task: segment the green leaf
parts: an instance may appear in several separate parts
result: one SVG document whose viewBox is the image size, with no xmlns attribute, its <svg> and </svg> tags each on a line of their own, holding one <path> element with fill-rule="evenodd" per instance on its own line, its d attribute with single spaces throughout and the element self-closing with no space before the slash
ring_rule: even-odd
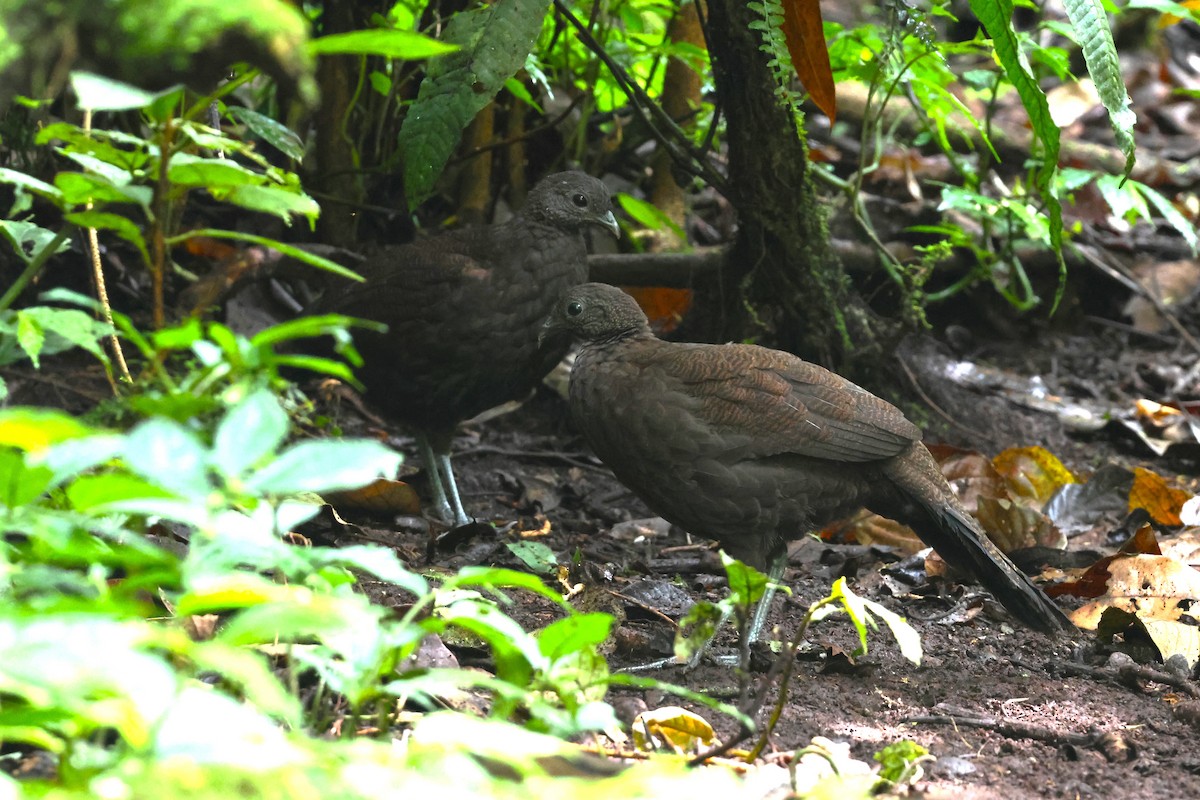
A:
<svg viewBox="0 0 1200 800">
<path fill-rule="evenodd" d="M 27 356 L 36 368 L 40 368 L 39 357 L 45 338 L 44 330 L 38 321 L 31 315 L 22 310 L 17 312 L 17 329 L 16 334 L 18 343 Z"/>
<path fill-rule="evenodd" d="M 914 664 L 919 665 L 922 657 L 922 649 L 919 634 L 903 618 L 881 605 L 856 595 L 848 587 L 845 576 L 836 580 L 831 590 L 830 598 L 839 602 L 850 617 L 859 634 L 862 654 L 867 652 L 867 626 L 876 627 L 872 613 L 882 619 L 888 625 L 896 639 L 902 654 Z M 814 613 L 813 620 L 818 618 Z M 826 606 L 831 609 L 835 606 Z"/>
<path fill-rule="evenodd" d="M 299 136 L 285 125 L 268 116 L 244 107 L 239 106 L 228 109 L 230 116 L 246 125 L 249 130 L 295 161 L 301 161 L 305 153 L 304 145 Z"/>
<path fill-rule="evenodd" d="M 674 651 L 677 661 L 684 663 L 690 662 L 696 653 L 706 647 L 728 615 L 727 610 L 720 605 L 705 601 L 699 601 L 693 605 L 681 619 L 675 636 Z"/>
<path fill-rule="evenodd" d="M 48 199 L 57 204 L 61 204 L 63 200 L 62 192 L 57 188 L 24 173 L 14 170 L 0 167 L 0 183 L 10 184 Z"/>
<path fill-rule="evenodd" d="M 505 588 L 514 588 L 527 590 L 553 601 L 562 606 L 568 606 L 560 593 L 549 587 L 538 577 L 530 574 L 509 569 L 493 567 L 464 567 L 456 575 L 448 577 L 443 583 L 441 591 L 445 591 L 467 587 L 478 587 L 494 590 Z"/>
<path fill-rule="evenodd" d="M 294 727 L 301 726 L 302 709 L 296 697 L 283 688 L 266 660 L 261 654 L 238 647 L 232 647 L 221 642 L 210 641 L 197 643 L 189 649 L 187 655 L 198 669 L 219 674 L 242 690 L 247 700 L 264 713 L 278 717 Z"/>
<path fill-rule="evenodd" d="M 289 421 L 286 413 L 273 393 L 263 389 L 250 394 L 226 414 L 219 425 L 215 434 L 211 462 L 219 471 L 228 476 L 239 476 L 277 449 L 283 441 L 288 431 Z"/>
<path fill-rule="evenodd" d="M 769 581 L 765 574 L 742 562 L 729 556 L 721 550 L 721 559 L 728 578 L 731 597 L 735 603 L 747 611 L 762 598 Z"/>
<path fill-rule="evenodd" d="M 316 55 L 333 54 L 348 54 L 371 55 L 407 60 L 418 60 L 450 53 L 459 49 L 457 45 L 441 41 L 410 31 L 391 29 L 371 29 L 323 36 L 309 43 L 309 52 Z"/>
<path fill-rule="evenodd" d="M 155 99 L 156 95 L 126 83 L 89 72 L 79 70 L 70 72 L 70 81 L 72 89 L 75 93 L 80 107 L 97 111 L 116 111 L 140 108 L 150 104 Z"/>
<path fill-rule="evenodd" d="M 197 229 L 168 238 L 167 243 L 173 246 L 190 238 L 206 237 L 241 240 L 269 247 L 299 261 L 343 277 L 360 282 L 364 280 L 360 275 L 332 261 L 295 246 L 277 240 L 241 232 L 216 229 Z"/>
<path fill-rule="evenodd" d="M 153 196 L 153 191 L 149 186 L 131 185 L 117 185 L 102 176 L 76 172 L 60 172 L 55 175 L 55 184 L 60 191 L 60 200 L 66 204 L 83 205 L 89 203 L 101 204 L 106 203 L 134 203 L 148 209 Z"/>
<path fill-rule="evenodd" d="M 549 4 L 548 0 L 499 0 L 491 4 L 456 14 L 446 26 L 442 41 L 461 46 L 461 50 L 430 62 L 416 100 L 407 113 L 399 137 L 399 143 L 405 164 L 405 190 L 413 208 L 428 195 L 457 145 L 465 128 L 524 64 L 540 33 Z"/>
<path fill-rule="evenodd" d="M 99 340 L 112 334 L 114 330 L 111 326 L 78 309 L 67 309 L 45 306 L 32 306 L 17 313 L 34 319 L 45 333 L 46 337 L 43 354 L 52 355 L 77 346 L 92 354 L 104 363 L 108 361 L 107 355 L 99 345 Z"/>
<path fill-rule="evenodd" d="M 1036 173 L 1036 185 L 1049 217 L 1049 229 L 1051 245 L 1059 261 L 1060 283 L 1054 306 L 1061 299 L 1067 267 L 1062 256 L 1062 209 L 1055 190 L 1054 181 L 1060 149 L 1060 131 L 1053 121 L 1045 94 L 1030 71 L 1020 49 L 1019 38 L 1012 24 L 1013 6 L 1012 0 L 970 0 L 969 5 L 992 39 L 996 54 L 1009 80 L 1017 90 L 1028 115 L 1034 134 L 1042 143 L 1043 151 L 1040 155 L 1040 165 Z"/>
<path fill-rule="evenodd" d="M 175 496 L 157 484 L 144 478 L 122 473 L 109 473 L 98 475 L 84 475 L 71 482 L 65 489 L 66 497 L 72 508 L 79 511 L 86 511 L 116 503 L 123 503 L 130 500 L 153 499 L 168 499 Z"/>
<path fill-rule="evenodd" d="M 1094 82 L 1099 96 L 1109 115 L 1110 123 L 1118 145 L 1126 156 L 1124 175 L 1129 177 L 1135 162 L 1135 148 L 1133 130 L 1136 120 L 1121 72 L 1121 66 L 1107 17 L 1101 0 L 1065 0 L 1064 5 L 1079 42 L 1089 73 Z"/>
<path fill-rule="evenodd" d="M 27 505 L 43 494 L 50 485 L 53 475 L 49 468 L 28 465 L 25 454 L 14 448 L 0 445 L 0 505 L 10 509 L 14 509 Z"/>
<path fill-rule="evenodd" d="M 553 551 L 544 543 L 533 541 L 506 542 L 506 547 L 529 568 L 537 573 L 545 575 L 554 573 L 557 568 L 557 560 Z"/>
<path fill-rule="evenodd" d="M 207 476 L 207 453 L 198 438 L 180 424 L 167 419 L 157 418 L 139 424 L 128 435 L 123 455 L 130 468 L 142 476 L 185 497 L 200 499 L 207 496 L 211 488 Z"/>
<path fill-rule="evenodd" d="M 168 180 L 174 184 L 207 188 L 247 185 L 261 185 L 268 180 L 266 176 L 245 167 L 229 159 L 215 158 L 205 158 L 184 153 L 178 153 L 171 158 L 168 168 Z"/>
<path fill-rule="evenodd" d="M 274 186 L 239 185 L 223 190 L 212 190 L 213 195 L 218 199 L 249 210 L 271 214 L 289 223 L 294 215 L 304 216 L 312 222 L 320 215 L 320 207 L 315 200 L 305 194 Z"/>
<path fill-rule="evenodd" d="M 684 232 L 668 215 L 650 203 L 622 192 L 616 194 L 616 199 L 626 213 L 644 227 L 651 230 L 669 229 L 682 239 L 686 239 Z"/>
<path fill-rule="evenodd" d="M 76 477 L 80 473 L 109 461 L 119 455 L 124 445 L 123 435 L 101 433 L 53 445 L 37 454 L 36 463 L 46 466 L 54 472 L 54 485 L 59 485 L 64 481 Z"/>
<path fill-rule="evenodd" d="M 328 549 L 326 553 L 315 559 L 315 563 L 334 564 L 346 566 L 372 574 L 382 580 L 387 581 L 420 597 L 430 592 L 428 583 L 419 575 L 405 568 L 393 550 L 371 545 L 355 545 Z"/>
<path fill-rule="evenodd" d="M 1134 188 L 1146 198 L 1163 217 L 1169 225 L 1179 232 L 1188 244 L 1194 256 L 1196 256 L 1200 242 L 1197 237 L 1197 233 L 1195 225 L 1182 215 L 1169 200 L 1160 193 L 1144 183 L 1130 180 Z"/>
<path fill-rule="evenodd" d="M 614 621 L 611 615 L 603 613 L 590 613 L 586 614 L 575 614 L 551 623 L 537 633 L 538 646 L 542 654 L 553 661 L 559 659 L 570 653 L 593 650 L 607 639 Z"/>
<path fill-rule="evenodd" d="M 54 444 L 90 435 L 94 430 L 67 413 L 55 410 L 17 407 L 0 410 L 0 445 L 13 447 L 28 452 L 37 453 Z"/>
<path fill-rule="evenodd" d="M 56 237 L 56 233 L 41 227 L 33 223 L 16 220 L 0 220 L 0 232 L 11 244 L 19 257 L 28 262 L 44 248 L 50 245 Z M 70 241 L 61 241 L 56 252 L 62 252 L 70 249 Z"/>
<path fill-rule="evenodd" d="M 151 263 L 144 238 L 139 228 L 127 217 L 118 214 L 94 210 L 66 214 L 65 219 L 84 228 L 92 228 L 110 230 L 136 247 L 145 264 Z"/>
<path fill-rule="evenodd" d="M 378 477 L 393 477 L 401 462 L 399 454 L 379 442 L 364 440 L 312 441 L 299 443 L 285 451 L 276 459 L 249 477 L 246 482 L 247 488 L 252 491 L 270 494 L 288 494 L 307 491 L 314 492 L 360 488 Z"/>
</svg>

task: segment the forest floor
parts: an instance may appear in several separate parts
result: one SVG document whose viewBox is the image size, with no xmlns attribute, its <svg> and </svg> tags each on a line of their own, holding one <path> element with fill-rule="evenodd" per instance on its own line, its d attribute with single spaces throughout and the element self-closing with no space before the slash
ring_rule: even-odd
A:
<svg viewBox="0 0 1200 800">
<path fill-rule="evenodd" d="M 904 659 L 886 628 L 871 636 L 869 655 L 852 657 L 858 637 L 844 616 L 814 626 L 789 684 L 787 700 L 766 757 L 786 764 L 786 756 L 818 736 L 848 743 L 853 757 L 872 763 L 872 754 L 893 741 L 912 738 L 936 757 L 914 789 L 919 797 L 1200 797 L 1200 691 L 1194 669 L 1170 672 L 1142 647 L 1135 664 L 1089 632 L 1055 638 L 1028 631 L 972 587 L 897 568 L 901 556 L 886 547 L 827 542 L 810 536 L 792 544 L 786 582 L 794 594 L 776 605 L 769 623 L 788 638 L 809 604 L 826 595 L 833 580 L 846 575 L 853 591 L 903 614 L 921 635 L 925 658 L 918 667 Z M 417 517 L 384 520 L 345 513 L 356 524 L 317 535 L 341 543 L 373 541 L 393 546 L 415 567 L 453 569 L 472 563 L 525 568 L 505 544 L 531 538 L 550 546 L 561 564 L 572 565 L 570 583 L 582 582 L 613 598 L 643 597 L 636 603 L 611 598 L 605 607 L 621 621 L 607 655 L 613 669 L 636 665 L 670 654 L 676 620 L 694 599 L 719 600 L 726 591 L 722 570 L 708 542 L 693 542 L 680 530 L 638 521 L 653 515 L 596 462 L 571 427 L 563 399 L 545 389 L 513 412 L 466 428 L 453 445 L 466 508 L 495 526 L 473 525 L 433 540 L 442 530 Z M 1150 468 L 1187 491 L 1197 492 L 1196 448 L 1175 446 L 1162 458 L 1114 426 L 1074 435 L 1053 415 L 1026 408 L 993 391 L 962 389 L 920 372 L 933 434 L 928 437 L 981 448 L 1041 445 L 1083 477 L 1107 462 Z M 1033 349 L 1026 345 L 991 348 L 985 360 L 1015 379 L 1040 375 L 1050 392 L 1109 387 L 1091 394 L 1115 398 L 1138 389 L 1132 373 L 1176 372 L 1196 359 L 1179 350 L 1139 346 L 1139 337 L 1099 327 L 1086 334 L 1052 336 Z M 664 680 L 722 697 L 735 697 L 735 673 L 729 668 L 705 663 L 693 671 L 671 666 L 653 674 Z M 1112 553 L 1121 512 L 1071 537 L 1067 550 Z M 614 691 L 609 697 L 626 721 L 644 707 L 683 704 L 659 692 Z M 508 611 L 531 630 L 550 622 L 559 613 L 545 603 L 517 603 Z M 736 732 L 735 722 L 693 705 L 726 737 Z M 392 441 L 409 454 L 416 449 L 402 435 Z M 413 472 L 413 483 L 425 497 L 423 474 Z M 732 646 L 736 635 L 728 629 L 718 641 Z M 473 654 L 456 651 L 461 663 L 470 663 Z"/>
</svg>

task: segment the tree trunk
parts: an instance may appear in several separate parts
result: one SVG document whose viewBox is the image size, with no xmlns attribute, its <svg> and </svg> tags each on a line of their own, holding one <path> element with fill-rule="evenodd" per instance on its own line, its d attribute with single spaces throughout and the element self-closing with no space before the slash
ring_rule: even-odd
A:
<svg viewBox="0 0 1200 800">
<path fill-rule="evenodd" d="M 832 250 L 823 212 L 810 176 L 807 148 L 790 111 L 775 97 L 775 84 L 759 35 L 749 24 L 762 18 L 742 0 L 707 0 L 707 34 L 721 109 L 725 116 L 732 203 L 738 212 L 739 232 L 728 261 L 713 286 L 697 294 L 706 307 L 691 315 L 704 330 L 689 330 L 688 334 L 711 341 L 737 340 L 767 332 L 773 344 L 835 369 L 846 367 L 850 358 L 878 357 L 870 316 L 855 296 Z"/>
</svg>

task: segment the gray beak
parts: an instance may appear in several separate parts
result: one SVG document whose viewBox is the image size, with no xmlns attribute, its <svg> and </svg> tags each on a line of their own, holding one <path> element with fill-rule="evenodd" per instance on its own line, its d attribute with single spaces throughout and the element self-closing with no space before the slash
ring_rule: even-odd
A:
<svg viewBox="0 0 1200 800">
<path fill-rule="evenodd" d="M 539 331 L 538 340 L 537 340 L 539 349 L 543 347 L 546 339 L 549 337 L 554 329 L 553 320 L 553 316 L 549 316 L 545 320 Z"/>
<path fill-rule="evenodd" d="M 598 223 L 604 227 L 612 234 L 614 238 L 620 239 L 620 228 L 612 211 L 610 210 L 603 216 L 598 219 Z"/>
</svg>

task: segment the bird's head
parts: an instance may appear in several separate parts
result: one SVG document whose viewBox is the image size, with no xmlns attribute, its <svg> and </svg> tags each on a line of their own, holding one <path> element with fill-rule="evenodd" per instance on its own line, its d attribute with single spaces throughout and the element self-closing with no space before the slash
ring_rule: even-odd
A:
<svg viewBox="0 0 1200 800">
<path fill-rule="evenodd" d="M 599 283 L 588 283 L 573 287 L 562 294 L 544 323 L 539 338 L 539 345 L 551 338 L 565 335 L 582 342 L 593 342 L 619 339 L 631 335 L 642 334 L 651 335 L 647 317 L 632 297 L 616 287 Z"/>
<path fill-rule="evenodd" d="M 617 238 L 621 233 L 613 212 L 610 192 L 603 182 L 582 172 L 572 171 L 553 174 L 539 181 L 529 193 L 522 213 L 529 218 L 536 219 L 567 230 L 581 230 L 590 226 L 603 228 Z"/>
</svg>

